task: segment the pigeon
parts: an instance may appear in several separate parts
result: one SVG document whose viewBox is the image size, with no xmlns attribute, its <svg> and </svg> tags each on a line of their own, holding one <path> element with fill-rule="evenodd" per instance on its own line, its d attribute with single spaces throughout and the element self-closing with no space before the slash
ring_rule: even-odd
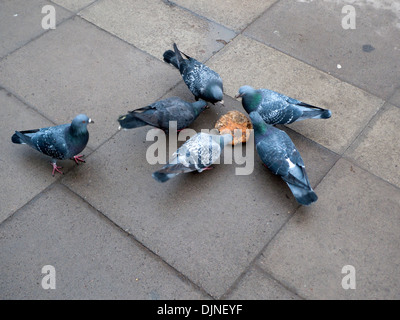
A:
<svg viewBox="0 0 400 320">
<path fill-rule="evenodd" d="M 165 182 L 181 173 L 186 173 L 196 171 L 200 172 L 212 169 L 211 165 L 218 160 L 224 147 L 228 144 L 232 142 L 233 138 L 231 134 L 216 135 L 200 132 L 195 135 L 184 143 L 172 156 L 168 163 L 161 169 L 153 173 L 152 175 L 155 180 L 159 182 Z"/>
<path fill-rule="evenodd" d="M 66 124 L 50 127 L 24 131 L 15 131 L 15 132 L 11 139 L 13 143 L 20 144 L 25 144 L 46 155 L 51 157 L 52 159 L 51 163 L 53 167 L 52 175 L 54 176 L 56 171 L 61 174 L 64 174 L 59 170 L 63 168 L 56 165 L 57 160 L 73 159 L 78 164 L 85 161 L 82 159 L 83 155 L 78 155 L 87 145 L 89 138 L 89 133 L 87 129 L 87 124 L 94 122 L 84 114 L 78 114 L 70 124 Z"/>
<path fill-rule="evenodd" d="M 163 55 L 164 61 L 171 64 L 177 68 L 182 76 L 185 83 L 194 96 L 196 100 L 202 99 L 213 104 L 219 101 L 223 106 L 223 83 L 220 75 L 205 65 L 194 59 L 179 51 L 175 42 L 173 45 L 174 51 L 170 50 L 165 51 Z M 182 56 L 182 53 L 186 58 L 185 60 Z"/>
<path fill-rule="evenodd" d="M 203 99 L 192 103 L 187 102 L 177 97 L 171 97 L 166 99 L 158 101 L 145 107 L 134 110 L 125 115 L 119 117 L 118 120 L 121 128 L 128 129 L 140 127 L 149 125 L 163 130 L 168 132 L 170 121 L 177 121 L 177 130 L 179 131 L 189 126 L 199 115 L 202 112 L 206 109 L 207 104 Z"/>
<path fill-rule="evenodd" d="M 256 149 L 265 166 L 275 174 L 279 176 L 286 182 L 297 202 L 303 205 L 309 205 L 318 200 L 318 198 L 311 186 L 306 172 L 304 163 L 302 158 L 289 136 L 283 131 L 275 127 L 264 122 L 259 113 L 253 111 L 249 115 L 253 125 L 255 139 Z"/>
<path fill-rule="evenodd" d="M 310 105 L 271 90 L 265 89 L 256 90 L 250 86 L 241 86 L 235 98 L 242 97 L 242 104 L 247 113 L 251 113 L 253 111 L 257 111 L 265 122 L 272 125 L 281 124 L 288 124 L 307 119 L 327 119 L 331 117 L 331 111 Z"/>
</svg>

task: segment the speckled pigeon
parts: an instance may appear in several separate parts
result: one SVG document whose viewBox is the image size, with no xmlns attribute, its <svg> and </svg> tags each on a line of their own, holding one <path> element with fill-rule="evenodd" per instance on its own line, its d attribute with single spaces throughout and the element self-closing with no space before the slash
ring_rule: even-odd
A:
<svg viewBox="0 0 400 320">
<path fill-rule="evenodd" d="M 186 102 L 178 97 L 171 97 L 166 99 L 158 101 L 148 106 L 131 111 L 127 114 L 119 117 L 118 121 L 121 128 L 128 129 L 140 127 L 148 125 L 159 128 L 167 132 L 169 128 L 169 121 L 177 121 L 177 130 L 179 131 L 187 127 L 198 117 L 200 113 L 206 109 L 207 104 L 203 99 L 193 103 Z"/>
<path fill-rule="evenodd" d="M 170 179 L 181 173 L 184 173 L 196 171 L 200 172 L 212 169 L 211 165 L 218 160 L 224 147 L 228 144 L 232 142 L 233 137 L 230 134 L 218 135 L 209 134 L 200 132 L 195 135 L 184 143 L 172 156 L 168 163 L 161 169 L 153 173 L 152 175 L 155 180 L 159 182 L 165 182 Z"/>
<path fill-rule="evenodd" d="M 254 111 L 257 111 L 265 122 L 272 125 L 279 124 L 289 124 L 298 121 L 308 119 L 326 119 L 331 117 L 331 111 L 310 105 L 271 90 L 265 89 L 259 89 L 257 90 L 249 86 L 241 86 L 236 98 L 242 97 L 242 104 L 247 113 Z"/>
<path fill-rule="evenodd" d="M 62 167 L 57 166 L 56 161 L 68 159 L 74 160 L 78 164 L 85 161 L 82 159 L 83 155 L 78 155 L 87 145 L 89 138 L 89 133 L 87 129 L 87 123 L 93 123 L 93 121 L 84 114 L 80 114 L 74 118 L 71 124 L 66 124 L 50 127 L 24 131 L 16 131 L 11 139 L 13 143 L 20 144 L 26 144 L 38 151 L 52 158 L 51 163 L 53 167 L 52 175 L 54 176 L 55 172 L 56 171 L 62 174 L 60 170 Z"/>
<path fill-rule="evenodd" d="M 309 205 L 318 199 L 310 184 L 302 157 L 289 137 L 285 132 L 265 123 L 261 117 L 257 112 L 251 112 L 250 115 L 254 130 L 256 149 L 262 161 L 274 174 L 279 176 L 286 182 L 297 201 L 303 205 Z"/>
<path fill-rule="evenodd" d="M 173 45 L 174 51 L 170 50 L 165 51 L 163 55 L 164 61 L 173 65 L 179 70 L 185 83 L 196 99 L 201 99 L 214 104 L 219 101 L 223 104 L 223 83 L 221 78 L 218 73 L 217 73 L 205 65 L 183 53 L 186 59 L 183 58 L 175 43 Z"/>
</svg>

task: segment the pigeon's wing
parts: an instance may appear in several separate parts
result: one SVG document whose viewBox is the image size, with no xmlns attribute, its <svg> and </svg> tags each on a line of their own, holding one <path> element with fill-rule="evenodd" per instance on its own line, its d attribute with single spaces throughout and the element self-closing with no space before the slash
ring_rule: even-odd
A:
<svg viewBox="0 0 400 320">
<path fill-rule="evenodd" d="M 177 162 L 175 163 L 180 163 L 189 168 L 193 168 L 200 172 L 204 170 L 204 168 L 208 167 L 218 159 L 221 153 L 221 148 L 219 144 L 215 140 L 212 136 L 204 133 L 198 133 L 190 139 L 177 150 L 170 161 L 170 163 Z"/>
<path fill-rule="evenodd" d="M 287 152 L 284 146 L 278 145 L 274 145 L 270 144 L 267 140 L 262 140 L 256 144 L 256 149 L 260 157 L 263 162 L 275 175 L 282 176 L 286 176 L 289 171 L 289 162 L 285 159 L 287 159 Z"/>
<path fill-rule="evenodd" d="M 301 117 L 302 113 L 299 109 L 294 107 L 285 101 L 279 100 L 264 100 L 260 106 L 257 110 L 265 122 L 269 124 L 287 124 L 291 123 L 300 117 Z"/>
<path fill-rule="evenodd" d="M 289 97 L 271 90 L 261 89 L 262 93 L 262 100 L 260 105 L 257 110 L 265 122 L 269 124 L 286 124 L 291 123 L 297 119 L 302 116 L 302 111 L 300 110 L 289 102 L 288 101 Z"/>
<path fill-rule="evenodd" d="M 161 100 L 144 107 L 139 108 L 132 111 L 129 113 L 133 113 L 136 118 L 152 126 L 160 128 L 164 128 L 163 124 L 163 120 L 166 116 L 166 109 L 174 104 L 176 102 L 172 98 L 168 98 L 170 99 Z M 167 126 L 166 128 L 168 128 L 168 124 Z"/>
<path fill-rule="evenodd" d="M 135 117 L 153 126 L 158 127 L 164 129 L 168 129 L 171 121 L 177 121 L 177 130 L 185 128 L 195 119 L 194 111 L 192 105 L 176 97 L 172 97 L 155 103 L 149 106 L 139 109 L 135 110 L 135 111 L 139 110 L 139 112 L 135 112 Z"/>
<path fill-rule="evenodd" d="M 310 188 L 310 184 L 305 168 L 304 162 L 300 154 L 296 148 L 295 148 L 291 150 L 291 154 L 289 156 L 290 163 L 289 168 L 288 174 L 284 177 L 283 178 L 285 181 L 293 185 L 300 187 L 306 188 Z"/>
<path fill-rule="evenodd" d="M 34 133 L 24 134 L 30 136 L 31 146 L 38 150 L 38 151 L 55 159 L 64 159 L 69 156 L 68 153 L 68 148 L 66 138 L 65 140 L 66 131 L 69 127 L 69 125 L 54 126 L 56 127 L 45 128 L 41 129 Z"/>
<path fill-rule="evenodd" d="M 209 83 L 214 82 L 219 83 L 222 87 L 222 80 L 218 73 L 211 69 L 207 66 L 201 63 L 194 59 L 191 59 L 186 67 L 182 75 L 183 79 L 185 83 L 188 87 L 191 92 L 197 97 L 201 96 L 205 91 Z"/>
<path fill-rule="evenodd" d="M 260 114 L 265 122 L 271 124 L 289 124 L 297 121 L 314 118 L 315 119 L 327 119 L 331 117 L 331 110 L 321 108 L 303 102 L 287 96 L 271 90 L 265 89 L 260 89 L 263 97 L 261 104 L 257 110 Z"/>
</svg>

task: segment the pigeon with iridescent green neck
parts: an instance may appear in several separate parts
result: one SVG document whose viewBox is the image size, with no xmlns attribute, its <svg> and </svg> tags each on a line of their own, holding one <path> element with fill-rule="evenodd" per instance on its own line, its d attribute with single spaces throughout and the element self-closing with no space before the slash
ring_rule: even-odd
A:
<svg viewBox="0 0 400 320">
<path fill-rule="evenodd" d="M 271 90 L 265 89 L 255 89 L 250 86 L 241 86 L 236 98 L 242 97 L 242 105 L 248 114 L 254 111 L 258 112 L 264 121 L 268 124 L 274 125 L 279 124 L 288 124 L 307 119 L 327 119 L 331 117 L 331 111 L 310 105 Z"/>
<path fill-rule="evenodd" d="M 78 164 L 85 161 L 81 158 L 84 156 L 78 154 L 83 151 L 87 144 L 89 139 L 89 133 L 87 129 L 87 124 L 94 122 L 84 114 L 80 114 L 73 119 L 73 123 L 38 129 L 22 131 L 15 131 L 15 133 L 11 139 L 13 143 L 20 144 L 26 144 L 36 150 L 52 158 L 51 163 L 53 167 L 52 175 L 54 176 L 55 172 L 56 171 L 62 174 L 60 170 L 62 168 L 56 165 L 57 160 L 62 160 L 69 159 L 73 160 Z"/>
<path fill-rule="evenodd" d="M 257 112 L 251 112 L 249 116 L 253 124 L 256 149 L 265 166 L 274 174 L 280 176 L 288 185 L 293 195 L 300 204 L 305 205 L 309 205 L 318 199 L 310 184 L 305 168 L 304 161 L 289 136 L 283 131 L 265 123 L 261 117 Z"/>
</svg>

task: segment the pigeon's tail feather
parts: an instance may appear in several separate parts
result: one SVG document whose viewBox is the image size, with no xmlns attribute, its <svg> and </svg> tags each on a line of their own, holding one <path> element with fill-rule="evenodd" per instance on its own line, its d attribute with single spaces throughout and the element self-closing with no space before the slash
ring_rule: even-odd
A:
<svg viewBox="0 0 400 320">
<path fill-rule="evenodd" d="M 25 144 L 21 138 L 17 133 L 17 131 L 12 137 L 11 139 L 13 143 L 18 144 Z"/>
<path fill-rule="evenodd" d="M 296 199 L 298 203 L 302 204 L 307 206 L 310 205 L 318 200 L 318 196 L 316 194 L 313 189 L 307 189 L 294 185 L 290 183 L 287 183 L 293 195 Z"/>
<path fill-rule="evenodd" d="M 139 119 L 134 115 L 136 114 L 132 112 L 125 115 L 119 117 L 118 119 L 119 125 L 120 123 L 121 128 L 128 129 L 130 129 L 145 126 L 147 125 L 147 123 Z"/>
<path fill-rule="evenodd" d="M 152 175 L 154 179 L 160 182 L 164 182 L 172 178 L 181 173 L 185 173 L 194 171 L 195 169 L 191 167 L 187 167 L 180 163 L 176 164 L 168 164 L 166 165 L 161 169 L 153 173 Z"/>
<path fill-rule="evenodd" d="M 327 119 L 331 117 L 331 111 L 329 110 L 325 110 L 321 113 L 320 118 L 323 119 Z"/>
<path fill-rule="evenodd" d="M 299 104 L 303 112 L 303 115 L 297 120 L 312 119 L 310 118 L 317 119 L 327 119 L 331 117 L 331 112 L 330 110 L 317 107 L 303 103 Z"/>
<path fill-rule="evenodd" d="M 163 55 L 164 61 L 171 64 L 177 68 L 178 70 L 179 68 L 179 63 L 176 55 L 174 51 L 170 50 L 166 50 Z"/>
<path fill-rule="evenodd" d="M 331 117 L 331 111 L 322 109 L 321 110 L 315 109 L 313 110 L 311 110 L 303 111 L 303 115 L 297 120 L 310 119 L 327 119 Z"/>
<path fill-rule="evenodd" d="M 170 173 L 158 172 L 159 171 L 155 172 L 152 175 L 155 180 L 162 183 L 165 182 L 174 177 L 180 173 Z"/>
<path fill-rule="evenodd" d="M 37 132 L 39 130 L 29 130 L 27 131 L 20 131 L 22 132 L 16 131 L 14 134 L 11 139 L 13 143 L 18 144 L 30 144 L 30 139 L 29 134 Z M 29 135 L 24 135 L 27 134 Z"/>
</svg>

